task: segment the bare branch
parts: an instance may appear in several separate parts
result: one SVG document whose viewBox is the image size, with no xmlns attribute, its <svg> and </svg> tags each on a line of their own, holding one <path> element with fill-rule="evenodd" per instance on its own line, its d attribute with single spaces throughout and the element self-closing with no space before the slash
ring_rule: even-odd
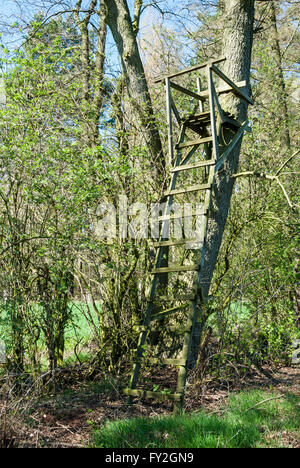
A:
<svg viewBox="0 0 300 468">
<path fill-rule="evenodd" d="M 300 149 L 298 149 L 295 153 L 291 154 L 293 155 L 289 157 L 282 165 L 278 170 L 275 175 L 278 176 L 283 169 L 289 162 L 292 159 L 300 152 Z"/>
<path fill-rule="evenodd" d="M 260 178 L 266 179 L 277 182 L 281 189 L 287 201 L 287 202 L 291 209 L 300 208 L 298 205 L 292 203 L 282 183 L 279 179 L 278 175 L 272 175 L 255 171 L 247 171 L 239 173 L 233 175 L 232 177 L 234 178 L 245 177 L 254 176 Z"/>
</svg>

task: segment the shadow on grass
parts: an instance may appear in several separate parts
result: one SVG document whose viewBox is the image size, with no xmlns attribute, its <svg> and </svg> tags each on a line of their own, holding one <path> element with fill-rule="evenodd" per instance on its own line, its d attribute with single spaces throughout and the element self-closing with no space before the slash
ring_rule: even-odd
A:
<svg viewBox="0 0 300 468">
<path fill-rule="evenodd" d="M 209 415 L 203 412 L 192 415 L 169 416 L 149 418 L 141 418 L 127 419 L 109 422 L 94 432 L 95 447 L 110 448 L 140 448 L 144 447 L 149 448 L 241 448 L 263 446 L 263 434 L 275 431 L 298 431 L 300 427 L 299 402 L 300 398 L 288 394 L 284 399 L 278 398 L 278 394 L 253 390 L 230 396 L 223 416 Z"/>
</svg>

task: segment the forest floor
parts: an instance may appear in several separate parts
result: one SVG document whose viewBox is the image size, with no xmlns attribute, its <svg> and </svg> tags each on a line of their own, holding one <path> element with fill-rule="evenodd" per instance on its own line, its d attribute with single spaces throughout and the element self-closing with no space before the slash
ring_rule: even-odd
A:
<svg viewBox="0 0 300 468">
<path fill-rule="evenodd" d="M 96 376 L 93 382 L 80 378 L 81 369 L 72 368 L 65 368 L 57 380 L 56 394 L 38 395 L 21 399 L 17 404 L 18 410 L 12 419 L 9 416 L 11 408 L 11 403 L 7 403 L 7 417 L 5 423 L 5 432 L 6 444 L 21 447 L 89 447 L 96 427 L 100 427 L 108 421 L 112 421 L 143 417 L 149 418 L 170 415 L 171 407 L 169 403 L 159 403 L 151 401 L 137 401 L 131 408 L 127 408 L 125 398 L 121 392 L 122 383 L 100 375 Z M 185 414 L 194 414 L 200 411 L 210 415 L 222 416 L 224 406 L 230 395 L 241 392 L 256 389 L 270 393 L 270 399 L 274 398 L 274 393 L 280 398 L 290 395 L 297 398 L 299 408 L 300 406 L 300 366 L 279 368 L 275 372 L 265 367 L 259 372 L 254 371 L 246 377 L 233 382 L 219 384 L 207 381 L 204 385 L 188 385 L 185 404 Z M 282 446 L 294 448 L 300 448 L 300 429 L 296 435 L 287 431 L 281 431 L 280 436 Z M 271 438 L 276 437 L 276 433 L 272 433 Z M 4 411 L 4 402 L 0 410 Z"/>
</svg>

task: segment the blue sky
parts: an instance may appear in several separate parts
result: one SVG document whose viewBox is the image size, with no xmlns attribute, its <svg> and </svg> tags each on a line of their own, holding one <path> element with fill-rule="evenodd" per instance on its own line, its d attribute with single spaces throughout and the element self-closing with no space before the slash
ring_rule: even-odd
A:
<svg viewBox="0 0 300 468">
<path fill-rule="evenodd" d="M 13 13 L 16 9 L 16 5 L 14 1 L 12 0 L 2 0 L 0 1 L 1 9 L 1 13 L 4 13 L 5 15 Z"/>
<path fill-rule="evenodd" d="M 19 0 L 0 0 L 0 10 L 1 14 L 0 21 L 0 30 L 2 33 L 2 42 L 10 48 L 19 47 L 22 43 L 22 33 L 16 29 L 14 35 L 7 34 L 4 27 L 5 23 L 13 24 L 15 21 L 24 26 L 28 23 L 36 11 L 41 11 L 43 4 L 47 6 L 43 10 L 47 11 L 49 4 L 55 5 L 51 8 L 51 13 L 63 10 L 65 6 L 61 6 L 58 0 L 52 2 L 48 0 Z M 174 13 L 184 6 L 184 1 L 172 0 L 159 0 L 158 4 L 165 10 L 169 10 L 170 14 L 162 16 L 156 8 L 151 7 L 147 7 L 141 18 L 141 32 L 143 37 L 147 37 L 153 26 L 163 23 L 167 27 L 171 25 L 174 27 Z M 110 68 L 118 73 L 120 67 L 119 58 L 111 35 L 109 33 L 108 40 L 108 62 L 110 62 Z M 128 0 L 129 8 L 133 11 L 134 0 Z M 90 0 L 83 0 L 83 8 L 90 3 Z M 151 0 L 145 0 L 143 4 L 151 3 Z M 75 5 L 75 0 L 73 0 L 73 4 Z M 178 23 L 177 27 L 181 28 Z"/>
<path fill-rule="evenodd" d="M 4 21 L 13 22 L 15 18 L 20 17 L 20 10 L 17 4 L 14 0 L 0 0 L 0 14 L 1 22 Z"/>
<path fill-rule="evenodd" d="M 16 34 L 12 37 L 11 35 L 6 34 L 6 30 L 5 25 L 7 24 L 11 24 L 20 19 L 20 10 L 18 6 L 14 0 L 0 0 L 0 17 L 1 25 L 0 27 L 2 35 L 2 41 L 5 43 L 10 43 L 10 41 L 14 41 L 12 43 L 18 44 L 20 34 Z M 25 19 L 24 17 L 21 19 Z"/>
</svg>

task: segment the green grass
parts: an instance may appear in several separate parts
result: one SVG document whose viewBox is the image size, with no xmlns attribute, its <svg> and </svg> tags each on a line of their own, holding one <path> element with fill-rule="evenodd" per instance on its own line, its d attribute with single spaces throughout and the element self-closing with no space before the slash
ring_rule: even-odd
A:
<svg viewBox="0 0 300 468">
<path fill-rule="evenodd" d="M 231 327 L 235 325 L 244 325 L 248 323 L 251 319 L 251 309 L 250 304 L 239 302 L 233 302 L 222 314 L 222 322 L 226 321 L 227 327 Z M 218 317 L 218 314 L 212 314 L 207 321 L 207 325 L 214 327 L 220 326 L 220 317 Z"/>
<path fill-rule="evenodd" d="M 66 352 L 73 351 L 75 344 L 79 342 L 83 344 L 87 343 L 94 337 L 93 330 L 85 316 L 86 314 L 88 317 L 87 311 L 87 307 L 85 303 L 75 301 L 69 304 L 71 310 L 71 319 L 66 326 L 65 333 L 65 348 Z M 8 346 L 7 337 L 10 336 L 10 321 L 8 318 L 9 313 L 0 305 L 0 339 L 3 339 Z M 99 323 L 97 313 L 93 307 L 90 307 L 91 317 L 95 325 L 99 327 Z M 38 342 L 38 349 L 41 351 L 46 349 L 45 339 L 42 332 Z M 32 313 L 36 315 L 40 320 L 40 317 L 42 312 L 39 304 L 32 305 Z"/>
<path fill-rule="evenodd" d="M 103 448 L 143 448 L 232 448 L 271 447 L 285 446 L 286 442 L 280 435 L 290 433 L 296 438 L 300 438 L 300 414 L 299 409 L 300 397 L 290 396 L 265 402 L 252 409 L 251 408 L 264 400 L 278 396 L 278 394 L 254 390 L 230 396 L 227 406 L 223 408 L 223 416 L 210 415 L 202 412 L 191 415 L 170 416 L 147 418 L 138 418 L 119 420 L 112 422 L 106 422 L 102 427 L 95 429 L 93 434 L 95 446 Z"/>
<path fill-rule="evenodd" d="M 86 317 L 88 317 L 86 304 L 78 301 L 68 303 L 71 310 L 70 319 L 66 326 L 65 333 L 64 366 L 68 366 L 78 362 L 82 363 L 90 360 L 91 356 L 91 349 L 90 344 L 94 337 L 94 332 L 93 328 L 89 323 Z M 0 303 L 0 339 L 5 342 L 7 354 L 9 354 L 11 349 L 11 323 L 9 317 L 9 313 L 4 306 Z M 42 331 L 37 343 L 37 352 L 39 364 L 42 371 L 46 371 L 49 365 L 47 348 L 44 334 Z M 99 319 L 96 310 L 90 305 L 90 310 L 91 318 L 96 327 L 99 328 Z M 42 308 L 38 303 L 32 306 L 32 313 L 41 321 Z M 29 358 L 26 352 L 24 361 L 29 362 Z M 26 340 L 25 345 L 26 350 L 28 344 Z M 76 346 L 76 354 L 74 351 Z"/>
<path fill-rule="evenodd" d="M 77 302 L 72 303 L 72 322 L 67 327 L 65 335 L 66 344 L 66 348 L 72 348 L 77 341 L 80 340 L 87 342 L 93 338 L 93 331 L 82 311 L 86 312 L 87 306 L 83 303 Z M 93 322 L 97 325 L 99 324 L 97 313 L 93 307 L 90 307 L 91 314 Z"/>
</svg>

